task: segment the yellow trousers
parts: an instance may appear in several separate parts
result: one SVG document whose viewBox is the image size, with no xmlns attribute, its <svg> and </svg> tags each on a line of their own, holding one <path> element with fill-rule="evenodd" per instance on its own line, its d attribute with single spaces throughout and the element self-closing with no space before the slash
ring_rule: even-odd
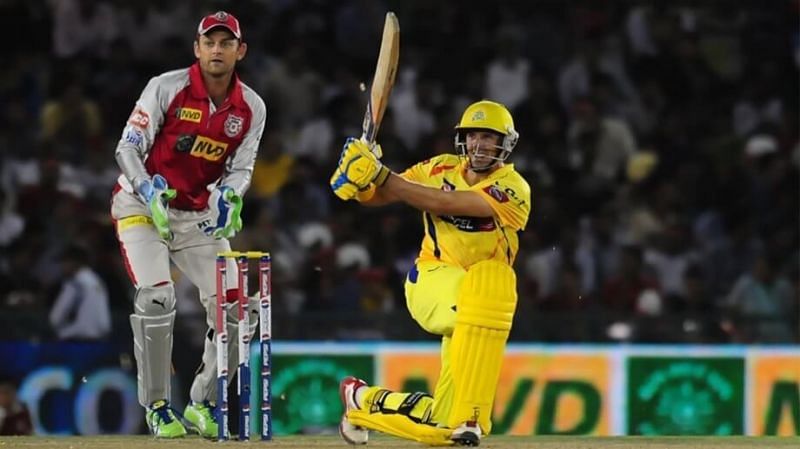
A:
<svg viewBox="0 0 800 449">
<path fill-rule="evenodd" d="M 443 424 L 447 422 L 453 400 L 454 388 L 450 365 L 450 345 L 456 318 L 456 303 L 460 288 L 466 271 L 457 266 L 435 261 L 418 262 L 405 281 L 406 304 L 412 317 L 426 332 L 442 336 L 441 351 L 441 366 L 439 378 L 433 393 L 432 421 Z"/>
</svg>

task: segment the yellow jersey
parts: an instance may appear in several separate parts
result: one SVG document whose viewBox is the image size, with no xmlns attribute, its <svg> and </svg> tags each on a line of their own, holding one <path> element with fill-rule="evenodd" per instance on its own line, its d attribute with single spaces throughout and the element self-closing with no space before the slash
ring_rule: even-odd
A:
<svg viewBox="0 0 800 449">
<path fill-rule="evenodd" d="M 466 269 L 479 261 L 495 259 L 512 265 L 519 247 L 518 232 L 525 228 L 531 209 L 531 195 L 529 185 L 510 163 L 490 174 L 487 178 L 472 186 L 468 185 L 463 176 L 467 169 L 467 160 L 452 154 L 443 154 L 421 162 L 409 168 L 400 175 L 404 178 L 415 183 L 448 191 L 459 190 L 470 190 L 482 195 L 494 211 L 494 217 L 439 216 L 423 211 L 423 220 L 425 232 L 418 261 L 438 260 L 454 264 Z"/>
</svg>

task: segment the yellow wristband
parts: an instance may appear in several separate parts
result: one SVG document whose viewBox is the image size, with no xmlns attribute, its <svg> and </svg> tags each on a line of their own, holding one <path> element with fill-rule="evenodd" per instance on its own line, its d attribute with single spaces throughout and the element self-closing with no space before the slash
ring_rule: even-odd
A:
<svg viewBox="0 0 800 449">
<path fill-rule="evenodd" d="M 355 197 L 357 201 L 362 202 L 369 201 L 375 194 L 377 188 L 374 183 L 370 183 L 366 188 L 357 192 Z"/>
<path fill-rule="evenodd" d="M 391 174 L 391 170 L 385 166 L 381 165 L 378 173 L 373 181 L 376 186 L 383 186 Z"/>
</svg>

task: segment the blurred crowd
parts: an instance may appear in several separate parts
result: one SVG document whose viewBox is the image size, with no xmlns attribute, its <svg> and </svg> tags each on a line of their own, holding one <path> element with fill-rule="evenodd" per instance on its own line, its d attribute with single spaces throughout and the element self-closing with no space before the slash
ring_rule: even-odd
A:
<svg viewBox="0 0 800 449">
<path fill-rule="evenodd" d="M 119 172 L 113 153 L 136 99 L 150 77 L 193 63 L 192 42 L 200 16 L 224 8 L 239 18 L 250 50 L 240 66 L 240 77 L 264 97 L 268 110 L 267 125 L 244 209 L 245 230 L 231 242 L 235 249 L 268 250 L 273 254 L 277 338 L 426 338 L 408 324 L 401 283 L 418 252 L 422 233 L 420 214 L 404 205 L 370 210 L 336 200 L 327 184 L 345 137 L 359 135 L 366 97 L 358 85 L 371 80 L 386 10 L 396 11 L 402 28 L 400 69 L 380 138 L 387 165 L 397 171 L 435 154 L 453 151 L 453 127 L 465 105 L 485 97 L 501 102 L 512 110 L 521 139 L 510 159 L 532 186 L 533 210 L 516 262 L 520 300 L 511 340 L 571 342 L 693 342 L 784 343 L 800 341 L 800 205 L 798 112 L 800 53 L 797 0 L 756 1 L 556 0 L 520 1 L 317 0 L 245 1 L 0 0 L 0 12 L 13 42 L 7 49 L 0 85 L 0 338 L 91 340 L 126 332 L 132 297 L 109 212 L 109 198 Z M 176 272 L 179 320 L 193 336 L 204 332 L 197 292 Z"/>
</svg>

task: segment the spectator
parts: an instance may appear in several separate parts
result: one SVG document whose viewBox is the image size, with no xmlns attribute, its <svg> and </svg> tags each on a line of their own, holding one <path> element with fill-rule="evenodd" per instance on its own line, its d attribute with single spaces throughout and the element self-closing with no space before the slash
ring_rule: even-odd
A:
<svg viewBox="0 0 800 449">
<path fill-rule="evenodd" d="M 627 246 L 622 249 L 618 274 L 607 281 L 603 288 L 602 303 L 607 310 L 622 315 L 632 315 L 637 313 L 641 295 L 647 291 L 661 291 L 655 279 L 648 275 L 644 268 L 642 250 L 639 246 Z"/>
<path fill-rule="evenodd" d="M 12 382 L 6 381 L 0 381 L 0 436 L 29 435 L 33 435 L 33 429 L 31 417 L 26 405 L 18 400 L 16 387 Z"/>
<path fill-rule="evenodd" d="M 698 264 L 693 264 L 688 267 L 683 275 L 685 295 L 668 298 L 666 301 L 669 313 L 675 314 L 674 324 L 672 329 L 676 341 L 690 343 L 717 343 L 726 341 L 727 337 L 721 326 L 721 322 L 714 298 L 710 293 L 705 275 Z"/>
<path fill-rule="evenodd" d="M 60 58 L 68 58 L 84 54 L 97 57 L 103 57 L 107 56 L 109 45 L 117 34 L 115 11 L 111 2 L 92 0 L 57 0 L 49 2 L 53 13 L 53 53 Z"/>
<path fill-rule="evenodd" d="M 74 246 L 67 249 L 62 257 L 62 264 L 64 275 L 64 282 L 60 292 L 49 314 L 49 320 L 58 338 L 62 340 L 99 340 L 107 338 L 111 329 L 111 321 L 107 291 L 103 282 L 88 264 L 88 255 L 84 249 Z"/>
<path fill-rule="evenodd" d="M 735 341 L 743 343 L 786 343 L 792 341 L 796 319 L 792 314 L 794 299 L 796 294 L 789 280 L 779 272 L 779 262 L 768 254 L 761 254 L 756 260 L 750 273 L 743 274 L 736 282 L 727 297 L 725 303 L 731 318 L 724 325 L 732 334 Z"/>
<path fill-rule="evenodd" d="M 567 142 L 570 164 L 575 173 L 574 178 L 576 182 L 574 187 L 575 193 L 580 200 L 579 207 L 597 205 L 597 200 L 609 196 L 621 178 L 628 160 L 635 152 L 637 148 L 635 138 L 630 128 L 624 121 L 603 115 L 594 100 L 584 97 L 574 103 L 574 119 L 569 128 Z"/>
</svg>

